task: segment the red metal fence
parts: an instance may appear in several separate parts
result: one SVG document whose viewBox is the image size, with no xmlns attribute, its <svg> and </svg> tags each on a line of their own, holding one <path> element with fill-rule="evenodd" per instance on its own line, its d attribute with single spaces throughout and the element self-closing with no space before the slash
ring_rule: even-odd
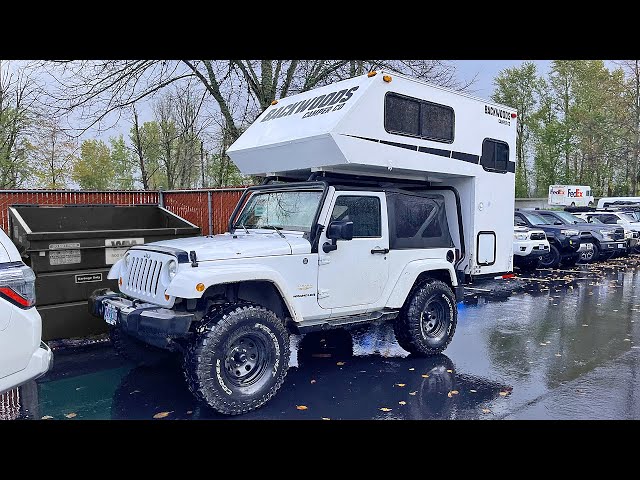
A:
<svg viewBox="0 0 640 480">
<path fill-rule="evenodd" d="M 89 192 L 73 191 L 39 190 L 0 190 L 0 226 L 7 234 L 9 229 L 8 207 L 12 205 L 22 204 L 39 205 L 60 205 L 103 204 L 124 205 L 157 204 L 163 203 L 165 208 L 202 228 L 203 235 L 222 233 L 226 231 L 228 219 L 244 188 L 232 189 L 194 190 L 167 191 L 163 192 L 153 191 L 93 191 Z"/>
</svg>

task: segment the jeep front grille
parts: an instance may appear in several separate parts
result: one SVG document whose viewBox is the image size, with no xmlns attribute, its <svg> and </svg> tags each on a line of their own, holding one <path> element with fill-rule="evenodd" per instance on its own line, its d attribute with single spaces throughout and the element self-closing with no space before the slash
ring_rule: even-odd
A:
<svg viewBox="0 0 640 480">
<path fill-rule="evenodd" d="M 168 287 L 170 282 L 167 270 L 167 266 L 170 261 L 177 260 L 173 256 L 161 253 L 143 250 L 130 249 L 127 254 L 127 266 L 123 268 L 122 275 L 122 284 L 119 290 L 127 296 L 163 306 L 169 306 L 172 302 L 171 298 L 169 301 L 165 298 L 165 291 Z"/>
</svg>

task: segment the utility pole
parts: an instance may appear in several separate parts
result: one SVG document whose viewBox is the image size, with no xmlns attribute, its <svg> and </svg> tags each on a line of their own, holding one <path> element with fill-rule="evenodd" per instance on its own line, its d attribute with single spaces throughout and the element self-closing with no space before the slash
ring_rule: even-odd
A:
<svg viewBox="0 0 640 480">
<path fill-rule="evenodd" d="M 200 152 L 201 168 L 202 184 L 202 188 L 205 188 L 205 170 L 204 153 L 203 142 L 201 139 Z"/>
</svg>

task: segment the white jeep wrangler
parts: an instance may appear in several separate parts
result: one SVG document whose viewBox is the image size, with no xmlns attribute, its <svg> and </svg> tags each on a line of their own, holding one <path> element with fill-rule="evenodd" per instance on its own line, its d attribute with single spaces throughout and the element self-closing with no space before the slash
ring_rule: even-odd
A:
<svg viewBox="0 0 640 480">
<path fill-rule="evenodd" d="M 395 319 L 396 338 L 403 348 L 418 355 L 432 355 L 442 352 L 453 338 L 457 316 L 455 293 L 462 290 L 453 267 L 457 255 L 449 232 L 443 195 L 433 191 L 411 191 L 394 188 L 362 188 L 332 184 L 325 180 L 281 185 L 266 185 L 249 188 L 239 204 L 243 206 L 228 234 L 164 241 L 133 247 L 112 269 L 108 278 L 117 278 L 122 295 L 100 292 L 92 298 L 93 310 L 111 325 L 112 341 L 120 353 L 140 363 L 155 361 L 162 353 L 151 346 L 184 352 L 184 372 L 191 392 L 222 413 L 239 414 L 261 406 L 277 391 L 285 377 L 289 363 L 289 336 L 323 328 L 334 328 L 382 319 Z"/>
<path fill-rule="evenodd" d="M 462 297 L 462 283 L 476 277 L 509 273 L 512 269 L 516 113 L 512 109 L 396 75 L 378 75 L 374 72 L 274 102 L 227 151 L 244 174 L 266 176 L 264 184 L 246 190 L 229 219 L 227 234 L 136 245 L 111 268 L 108 278 L 118 280 L 120 293 L 96 291 L 90 300 L 89 310 L 109 323 L 115 349 L 139 362 L 150 362 L 169 349 L 184 354 L 184 373 L 191 392 L 223 414 L 239 414 L 260 407 L 274 395 L 286 377 L 290 354 L 289 336 L 323 328 L 340 328 L 380 320 L 392 320 L 399 345 L 415 355 L 433 355 L 442 352 L 453 339 L 457 320 L 456 301 Z"/>
</svg>

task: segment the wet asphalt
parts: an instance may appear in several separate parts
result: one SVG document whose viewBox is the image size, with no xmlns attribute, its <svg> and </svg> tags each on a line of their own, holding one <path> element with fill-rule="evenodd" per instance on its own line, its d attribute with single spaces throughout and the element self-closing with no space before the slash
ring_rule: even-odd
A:
<svg viewBox="0 0 640 480">
<path fill-rule="evenodd" d="M 560 271 L 517 272 L 518 279 L 478 282 L 466 290 L 464 302 L 460 303 L 457 331 L 445 354 L 431 358 L 413 358 L 398 346 L 387 323 L 363 329 L 310 334 L 302 338 L 283 387 L 271 401 L 261 409 L 239 417 L 221 416 L 195 401 L 186 388 L 177 360 L 152 368 L 136 367 L 117 356 L 108 344 L 57 351 L 53 370 L 36 383 L 23 387 L 21 419 L 231 419 L 236 420 L 277 419 L 640 419 L 640 257 L 633 256 Z"/>
</svg>

